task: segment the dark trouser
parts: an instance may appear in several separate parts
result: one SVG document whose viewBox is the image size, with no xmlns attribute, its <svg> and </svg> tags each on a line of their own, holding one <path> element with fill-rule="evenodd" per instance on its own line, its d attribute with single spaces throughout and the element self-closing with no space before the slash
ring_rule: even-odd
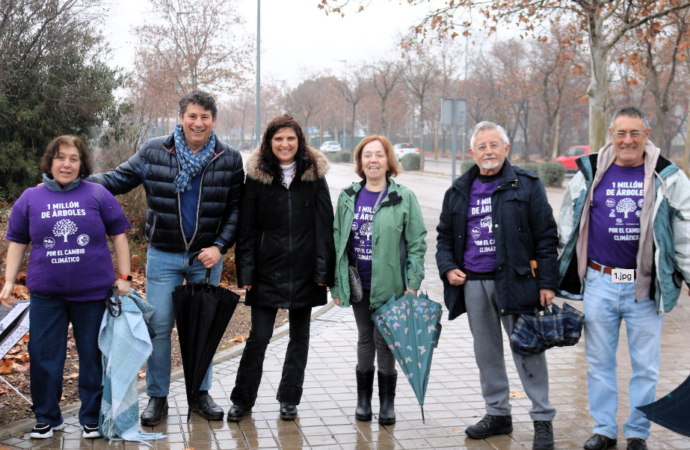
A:
<svg viewBox="0 0 690 450">
<path fill-rule="evenodd" d="M 240 363 L 236 379 L 236 383 L 231 395 L 231 401 L 235 404 L 244 408 L 251 408 L 255 403 L 262 376 L 263 364 L 267 347 L 273 334 L 275 319 L 279 309 L 252 307 L 251 313 L 252 327 Z M 302 396 L 304 377 L 308 355 L 311 317 L 311 307 L 306 307 L 289 311 L 290 337 L 283 366 L 282 376 L 276 398 L 280 403 L 284 402 L 294 405 L 299 405 Z"/>
<path fill-rule="evenodd" d="M 374 361 L 376 356 L 379 371 L 386 374 L 392 374 L 395 370 L 395 358 L 371 317 L 373 312 L 369 309 L 370 305 L 370 290 L 363 290 L 364 295 L 361 301 L 352 305 L 358 331 L 357 355 L 358 369 L 364 372 L 368 372 L 374 368 Z"/>
<path fill-rule="evenodd" d="M 98 347 L 98 336 L 105 308 L 104 300 L 81 302 L 71 301 L 51 296 L 44 296 L 31 293 L 29 340 L 30 372 L 30 387 L 37 422 L 57 426 L 63 422 L 59 404 L 63 389 L 63 373 L 65 365 L 68 327 L 71 321 L 79 360 L 79 375 L 78 386 L 81 403 L 79 419 L 81 425 L 98 422 L 102 395 L 102 370 L 101 353 Z"/>
</svg>

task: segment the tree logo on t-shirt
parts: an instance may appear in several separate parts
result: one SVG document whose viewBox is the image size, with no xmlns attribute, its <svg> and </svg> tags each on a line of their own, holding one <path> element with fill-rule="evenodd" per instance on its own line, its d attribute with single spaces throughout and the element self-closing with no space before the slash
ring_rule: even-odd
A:
<svg viewBox="0 0 690 450">
<path fill-rule="evenodd" d="M 488 232 L 492 234 L 492 217 L 493 216 L 489 215 L 480 220 L 480 226 L 481 228 L 486 227 L 488 228 Z"/>
<path fill-rule="evenodd" d="M 76 233 L 78 228 L 74 222 L 68 219 L 62 219 L 56 223 L 53 229 L 53 233 L 56 237 L 60 237 L 60 236 L 64 237 L 64 242 L 68 242 L 67 237 Z"/>
<path fill-rule="evenodd" d="M 633 199 L 629 198 L 624 198 L 618 202 L 616 209 L 617 212 L 621 212 L 625 214 L 625 219 L 628 219 L 628 213 L 633 212 L 637 209 L 636 203 Z"/>
</svg>

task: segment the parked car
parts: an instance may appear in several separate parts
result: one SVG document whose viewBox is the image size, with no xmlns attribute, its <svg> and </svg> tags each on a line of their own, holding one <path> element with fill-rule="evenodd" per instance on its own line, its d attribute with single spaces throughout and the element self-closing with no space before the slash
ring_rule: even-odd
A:
<svg viewBox="0 0 690 450">
<path fill-rule="evenodd" d="M 326 141 L 320 146 L 320 151 L 325 152 L 337 152 L 342 150 L 340 143 L 337 141 Z"/>
<path fill-rule="evenodd" d="M 580 157 L 585 155 L 589 155 L 589 145 L 581 145 L 579 146 L 573 146 L 568 149 L 564 155 L 557 158 L 556 161 L 561 163 L 565 167 L 566 171 L 577 171 L 577 167 L 576 160 Z"/>
<path fill-rule="evenodd" d="M 398 162 L 400 162 L 405 154 L 415 153 L 419 154 L 419 149 L 411 143 L 398 143 L 393 146 L 395 154 L 397 158 Z"/>
</svg>

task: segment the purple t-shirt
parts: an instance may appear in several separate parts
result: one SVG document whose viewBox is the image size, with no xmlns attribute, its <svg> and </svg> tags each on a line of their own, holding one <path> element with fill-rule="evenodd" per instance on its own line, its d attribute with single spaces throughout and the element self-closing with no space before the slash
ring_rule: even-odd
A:
<svg viewBox="0 0 690 450">
<path fill-rule="evenodd" d="M 640 216 L 643 204 L 644 178 L 644 165 L 629 168 L 613 164 L 606 172 L 594 191 L 590 214 L 588 250 L 588 258 L 602 265 L 615 268 L 636 269 L 636 258 L 639 246 L 640 228 Z"/>
<path fill-rule="evenodd" d="M 382 192 L 372 192 L 363 187 L 356 201 L 354 219 L 352 223 L 350 236 L 348 253 L 350 264 L 354 267 L 356 261 L 363 289 L 371 289 L 372 262 L 372 253 L 371 244 L 374 207 L 380 195 L 379 203 L 384 199 L 387 194 L 387 188 Z M 360 248 L 360 239 L 361 241 L 361 251 Z M 367 219 L 369 222 L 367 226 Z"/>
<path fill-rule="evenodd" d="M 45 186 L 27 189 L 15 203 L 10 214 L 6 239 L 21 244 L 32 244 L 27 276 L 27 288 L 32 292 L 43 295 L 50 295 L 74 301 L 87 301 L 104 299 L 116 277 L 110 251 L 107 242 L 107 235 L 112 236 L 125 232 L 130 226 L 117 200 L 104 187 L 83 180 L 78 187 L 66 192 L 52 191 Z"/>
<path fill-rule="evenodd" d="M 488 183 L 482 183 L 478 177 L 471 185 L 466 231 L 464 258 L 464 268 L 476 273 L 486 273 L 496 271 L 496 252 L 495 241 L 493 233 L 491 196 L 500 182 L 500 178 Z"/>
</svg>

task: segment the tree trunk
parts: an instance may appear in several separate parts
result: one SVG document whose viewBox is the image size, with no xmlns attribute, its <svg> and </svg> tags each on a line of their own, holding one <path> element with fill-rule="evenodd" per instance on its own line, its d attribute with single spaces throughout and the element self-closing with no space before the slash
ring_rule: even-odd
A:
<svg viewBox="0 0 690 450">
<path fill-rule="evenodd" d="M 690 102 L 688 102 L 688 116 L 686 120 L 688 128 L 685 134 L 685 154 L 683 158 L 683 169 L 686 174 L 690 174 L 690 165 L 687 163 L 690 163 Z"/>
<path fill-rule="evenodd" d="M 559 141 L 560 129 L 560 110 L 557 114 L 556 119 L 555 131 L 554 136 L 553 147 L 552 160 L 554 160 L 555 161 L 558 156 Z"/>
<path fill-rule="evenodd" d="M 355 133 L 356 111 L 356 103 L 353 103 L 352 128 L 351 126 L 352 131 L 351 136 L 351 140 L 350 144 L 352 157 L 352 161 L 354 161 L 354 157 L 355 143 L 354 145 L 355 137 Z"/>
<path fill-rule="evenodd" d="M 608 105 L 608 94 L 607 49 L 603 46 L 601 29 L 600 28 L 594 32 L 590 32 L 591 60 L 592 65 L 591 74 L 591 79 L 587 93 L 589 100 L 589 138 L 590 152 L 598 152 L 606 143 L 606 132 L 607 126 L 606 119 L 606 113 Z"/>
</svg>

